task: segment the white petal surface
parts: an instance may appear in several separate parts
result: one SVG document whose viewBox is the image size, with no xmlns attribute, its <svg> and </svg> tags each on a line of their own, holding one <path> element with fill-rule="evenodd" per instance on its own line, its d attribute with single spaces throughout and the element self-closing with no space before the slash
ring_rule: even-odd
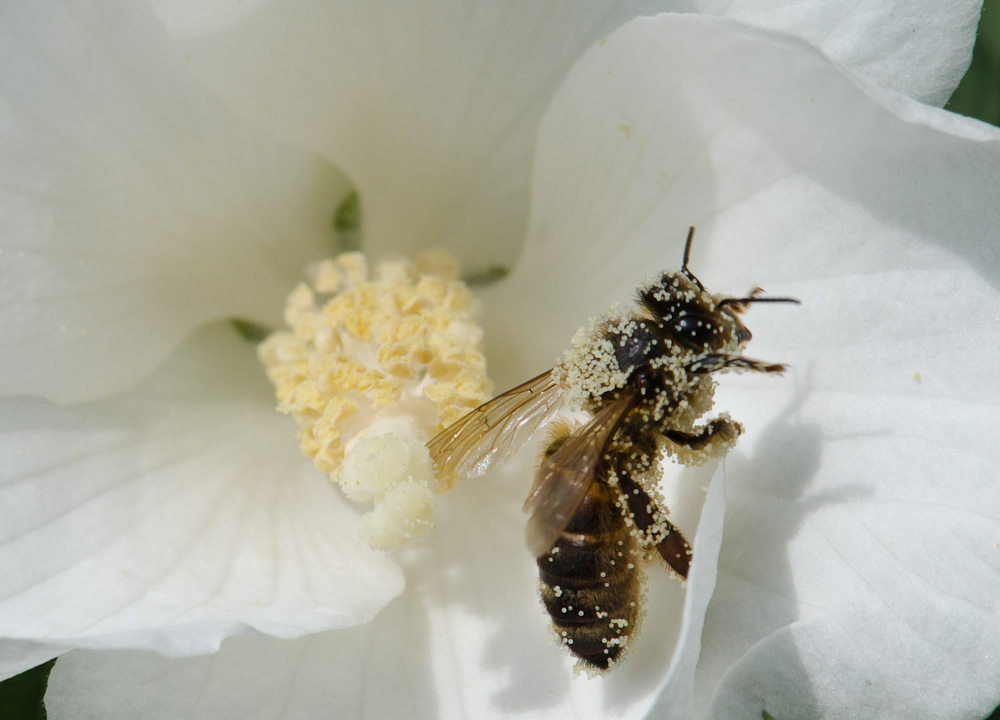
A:
<svg viewBox="0 0 1000 720">
<path fill-rule="evenodd" d="M 989 435 L 1000 423 L 1000 391 L 995 349 L 1000 342 L 1000 265 L 994 236 L 1000 224 L 1000 131 L 872 89 L 867 94 L 810 47 L 707 17 L 663 16 L 631 23 L 579 62 L 543 122 L 534 177 L 533 214 L 524 258 L 507 285 L 490 293 L 488 337 L 503 346 L 525 348 L 511 374 L 527 373 L 552 356 L 584 315 L 601 312 L 629 279 L 678 264 L 687 225 L 699 226 L 690 267 L 712 290 L 740 292 L 759 284 L 775 294 L 799 296 L 803 306 L 756 306 L 747 318 L 754 335 L 749 355 L 793 364 L 794 374 L 784 378 L 725 377 L 717 404 L 747 425 L 747 433 L 728 461 L 727 521 L 718 586 L 708 613 L 696 689 L 699 714 L 722 718 L 799 716 L 901 718 L 986 716 L 997 703 L 1000 683 L 1000 489 L 996 484 L 1000 455 Z M 560 302 L 545 314 L 521 299 L 532 286 L 544 286 Z"/>
<path fill-rule="evenodd" d="M 372 552 L 359 540 L 357 514 L 296 449 L 294 423 L 273 411 L 274 402 L 252 347 L 226 326 L 215 326 L 197 334 L 161 372 L 123 396 L 61 409 L 36 399 L 7 399 L 0 408 L 0 636 L 24 649 L 83 647 L 146 648 L 177 656 L 214 651 L 226 635 L 256 632 L 287 638 L 368 621 L 402 589 L 402 574 L 389 557 Z M 3 652 L 7 676 L 29 667 Z"/>
<path fill-rule="evenodd" d="M 677 521 L 687 528 L 698 527 L 688 592 L 651 567 L 648 611 L 640 637 L 625 663 L 607 678 L 574 677 L 566 654 L 548 639 L 547 618 L 535 596 L 537 572 L 523 545 L 524 518 L 519 509 L 528 474 L 500 473 L 463 485 L 445 498 L 440 528 L 426 547 L 407 552 L 410 579 L 406 593 L 367 625 L 288 642 L 235 638 L 226 642 L 219 655 L 174 661 L 143 653 L 75 652 L 60 659 L 51 678 L 47 706 L 52 718 L 128 718 L 138 704 L 148 718 L 279 718 L 286 720 L 335 716 L 347 718 L 522 718 L 558 719 L 642 717 L 691 704 L 691 687 L 703 615 L 712 591 L 722 526 L 724 479 L 720 470 L 709 485 L 707 501 L 701 487 L 711 477 L 705 470 L 676 477 Z"/>
<path fill-rule="evenodd" d="M 457 253 L 467 269 L 479 270 L 488 264 L 511 264 L 524 237 L 530 156 L 539 117 L 566 70 L 583 50 L 622 22 L 638 14 L 677 7 L 666 0 L 606 2 L 475 2 L 448 0 L 414 3 L 374 1 L 350 3 L 307 0 L 293 3 L 260 2 L 248 8 L 234 2 L 232 24 L 222 29 L 214 11 L 200 35 L 186 38 L 181 48 L 193 67 L 236 108 L 277 135 L 321 153 L 346 171 L 361 193 L 367 248 L 377 254 L 442 244 Z M 165 2 L 162 14 L 177 33 L 190 33 L 192 21 L 171 2 Z"/>
<path fill-rule="evenodd" d="M 807 40 L 835 61 L 877 83 L 921 101 L 941 106 L 946 102 L 968 68 L 983 0 L 894 0 L 886 2 L 851 0 L 832 2 L 825 0 L 695 0 L 696 11 L 738 20 L 760 28 L 785 32 Z"/>
<path fill-rule="evenodd" d="M 0 7 L 0 246 L 0 325 L 5 329 L 0 345 L 0 394 L 39 394 L 61 403 L 95 398 L 131 386 L 174 349 L 184 336 L 206 320 L 233 315 L 274 323 L 280 319 L 281 303 L 307 261 L 326 253 L 334 209 L 347 190 L 342 178 L 313 156 L 277 143 L 246 127 L 200 86 L 171 54 L 155 17 L 138 2 L 13 1 Z"/>
<path fill-rule="evenodd" d="M 969 64 L 983 0 L 851 0 L 834 3 L 823 0 L 673 0 L 658 4 L 661 10 L 702 13 L 736 19 L 757 27 L 791 34 L 808 41 L 837 62 L 884 86 L 933 104 L 942 105 L 958 83 Z M 185 37 L 229 29 L 275 0 L 154 0 L 154 6 L 171 30 Z M 515 8 L 518 14 L 538 12 L 541 2 Z M 636 14 L 651 14 L 654 5 L 637 9 Z"/>
</svg>

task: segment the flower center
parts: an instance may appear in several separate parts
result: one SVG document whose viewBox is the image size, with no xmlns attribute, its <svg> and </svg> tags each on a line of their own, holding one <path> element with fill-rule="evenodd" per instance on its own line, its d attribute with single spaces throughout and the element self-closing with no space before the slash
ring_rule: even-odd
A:
<svg viewBox="0 0 1000 720">
<path fill-rule="evenodd" d="M 288 329 L 272 333 L 257 351 L 276 390 L 279 411 L 292 415 L 298 421 L 301 450 L 353 500 L 374 505 L 361 519 L 362 536 L 371 547 L 386 551 L 424 538 L 433 528 L 434 494 L 451 489 L 446 479 L 438 479 L 424 443 L 439 431 L 490 398 L 491 385 L 486 375 L 477 303 L 468 287 L 458 279 L 458 262 L 441 249 L 420 254 L 415 262 L 393 261 L 380 263 L 371 274 L 362 253 L 347 253 L 309 268 L 309 283 L 300 283 L 287 299 L 284 314 Z"/>
</svg>

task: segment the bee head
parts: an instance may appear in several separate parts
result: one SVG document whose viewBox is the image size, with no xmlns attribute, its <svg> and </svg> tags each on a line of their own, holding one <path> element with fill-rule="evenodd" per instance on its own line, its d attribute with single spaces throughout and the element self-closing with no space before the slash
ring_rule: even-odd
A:
<svg viewBox="0 0 1000 720">
<path fill-rule="evenodd" d="M 745 307 L 731 298 L 710 294 L 685 268 L 679 271 L 667 271 L 656 280 L 639 291 L 639 303 L 661 326 L 666 338 L 697 354 L 707 354 L 739 351 L 751 338 L 751 334 L 738 316 Z"/>
<path fill-rule="evenodd" d="M 738 316 L 753 302 L 800 302 L 796 299 L 764 297 L 762 288 L 755 288 L 745 297 L 734 297 L 711 294 L 688 268 L 688 263 L 694 230 L 691 226 L 686 241 L 682 264 L 679 270 L 665 272 L 657 279 L 639 291 L 639 303 L 662 327 L 667 338 L 698 355 L 710 355 L 724 353 L 739 354 L 753 336 Z"/>
</svg>

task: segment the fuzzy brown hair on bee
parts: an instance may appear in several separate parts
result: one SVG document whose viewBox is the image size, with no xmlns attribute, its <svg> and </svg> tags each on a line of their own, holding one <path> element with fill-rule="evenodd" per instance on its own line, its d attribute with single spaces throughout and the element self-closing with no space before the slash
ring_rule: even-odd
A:
<svg viewBox="0 0 1000 720">
<path fill-rule="evenodd" d="M 751 303 L 799 301 L 792 298 L 765 297 L 758 287 L 742 298 L 710 293 L 687 267 L 694 231 L 690 228 L 680 269 L 662 273 L 638 288 L 635 306 L 625 313 L 609 312 L 575 335 L 572 346 L 555 367 L 485 403 L 433 438 L 427 446 L 442 476 L 477 476 L 521 447 L 534 432 L 554 419 L 564 402 L 590 415 L 588 420 L 575 426 L 557 423 L 544 452 L 526 503 L 527 543 L 539 566 L 541 598 L 561 642 L 589 669 L 600 673 L 616 665 L 636 634 L 642 615 L 642 567 L 656 557 L 680 580 L 687 578 L 692 552 L 682 532 L 670 521 L 669 513 L 657 490 L 660 458 L 667 456 L 684 465 L 698 465 L 727 453 L 744 429 L 725 414 L 706 421 L 701 419 L 712 406 L 716 384 L 712 374 L 724 370 L 781 373 L 786 367 L 742 356 L 751 335 L 740 317 Z"/>
</svg>

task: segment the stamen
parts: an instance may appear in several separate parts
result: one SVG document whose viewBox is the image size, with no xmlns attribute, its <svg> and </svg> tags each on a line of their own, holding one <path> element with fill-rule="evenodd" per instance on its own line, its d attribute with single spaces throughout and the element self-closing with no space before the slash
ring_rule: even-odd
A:
<svg viewBox="0 0 1000 720">
<path fill-rule="evenodd" d="M 476 322 L 479 307 L 469 289 L 458 278 L 458 262 L 444 251 L 431 251 L 420 256 L 415 263 L 397 261 L 380 263 L 370 277 L 364 255 L 349 252 L 310 268 L 309 283 L 301 283 L 286 300 L 285 319 L 289 329 L 273 333 L 257 350 L 275 388 L 279 411 L 292 415 L 298 421 L 301 450 L 354 501 L 375 505 L 362 519 L 362 535 L 373 548 L 387 550 L 423 539 L 433 528 L 434 493 L 451 489 L 437 479 L 424 442 L 492 396 L 481 347 L 482 331 Z"/>
</svg>

